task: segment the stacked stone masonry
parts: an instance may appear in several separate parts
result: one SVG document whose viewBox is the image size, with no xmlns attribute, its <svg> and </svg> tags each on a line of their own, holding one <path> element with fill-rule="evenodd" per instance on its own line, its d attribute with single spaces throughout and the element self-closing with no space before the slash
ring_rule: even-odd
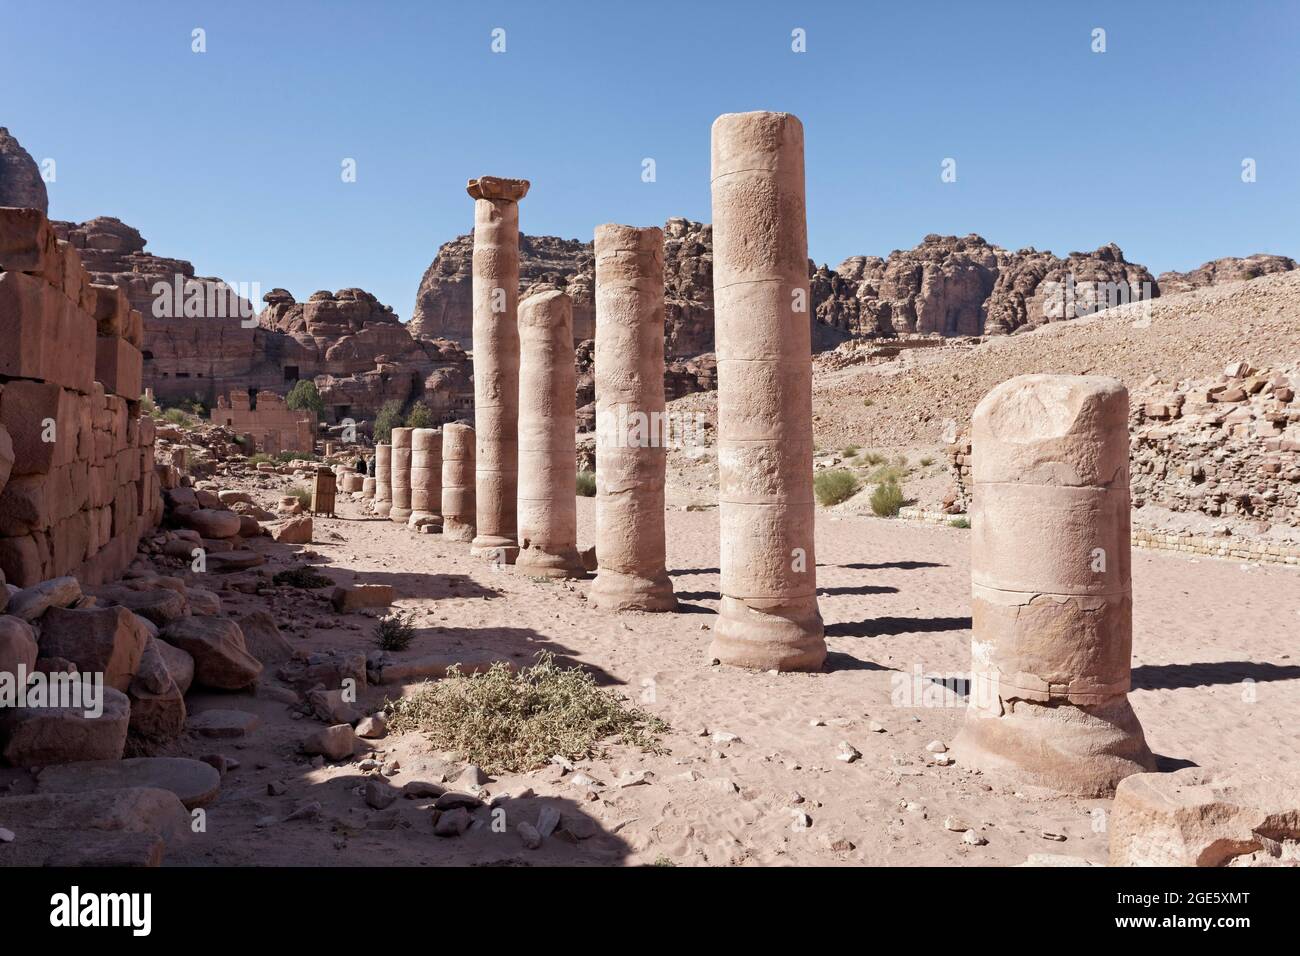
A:
<svg viewBox="0 0 1300 956">
<path fill-rule="evenodd" d="M 117 577 L 134 557 L 140 536 L 159 522 L 162 505 L 154 461 L 152 420 L 139 415 L 142 386 L 142 320 L 120 288 L 93 285 L 76 249 L 59 239 L 43 213 L 32 208 L 0 208 L 0 339 L 6 346 L 0 350 L 0 569 L 8 582 L 22 588 L 60 575 L 75 574 L 83 583 L 96 584 Z"/>
</svg>

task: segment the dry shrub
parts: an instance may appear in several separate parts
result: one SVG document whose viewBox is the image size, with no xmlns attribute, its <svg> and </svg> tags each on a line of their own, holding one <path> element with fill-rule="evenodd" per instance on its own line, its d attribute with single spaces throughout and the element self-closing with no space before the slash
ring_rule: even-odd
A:
<svg viewBox="0 0 1300 956">
<path fill-rule="evenodd" d="M 477 765 L 490 774 L 527 771 L 542 766 L 555 754 L 574 760 L 600 755 L 599 743 L 617 737 L 618 741 L 654 751 L 660 734 L 669 728 L 660 718 L 628 705 L 624 698 L 598 687 L 590 673 L 579 667 L 561 668 L 550 653 L 541 653 L 533 666 L 514 672 L 503 662 L 496 662 L 484 673 L 465 675 L 453 667 L 444 680 L 428 683 L 412 695 L 389 703 L 391 729 L 396 732 L 423 731 L 436 747 L 456 752 L 459 758 Z"/>
</svg>

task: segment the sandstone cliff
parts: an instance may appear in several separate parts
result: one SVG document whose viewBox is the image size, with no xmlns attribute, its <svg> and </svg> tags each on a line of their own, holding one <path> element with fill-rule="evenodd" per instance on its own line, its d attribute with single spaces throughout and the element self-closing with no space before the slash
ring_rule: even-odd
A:
<svg viewBox="0 0 1300 956">
<path fill-rule="evenodd" d="M 7 128 L 0 127 L 0 207 L 34 208 L 48 214 L 48 192 L 37 163 L 15 138 L 11 136 Z"/>
</svg>

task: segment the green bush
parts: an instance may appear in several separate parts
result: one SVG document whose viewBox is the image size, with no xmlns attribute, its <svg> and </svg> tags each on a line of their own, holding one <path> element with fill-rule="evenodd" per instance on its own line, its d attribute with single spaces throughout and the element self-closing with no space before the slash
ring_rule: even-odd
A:
<svg viewBox="0 0 1300 956">
<path fill-rule="evenodd" d="M 437 421 L 431 409 L 423 401 L 417 401 L 411 407 L 406 416 L 405 426 L 412 428 L 433 428 L 437 426 Z"/>
<path fill-rule="evenodd" d="M 868 451 L 862 454 L 860 460 L 865 465 L 873 467 L 877 466 L 885 462 L 885 457 L 878 453 Z"/>
<path fill-rule="evenodd" d="M 920 459 L 920 465 L 927 468 L 934 464 L 934 458 L 930 457 L 924 457 Z"/>
<path fill-rule="evenodd" d="M 577 496 L 590 497 L 596 496 L 596 480 L 594 472 L 583 470 L 577 473 L 576 488 Z"/>
<path fill-rule="evenodd" d="M 860 450 L 859 446 L 850 444 L 842 450 L 842 457 L 847 458 L 851 458 L 857 456 Z"/>
<path fill-rule="evenodd" d="M 318 415 L 323 415 L 325 408 L 323 400 L 313 380 L 309 379 L 303 379 L 297 381 L 287 395 L 286 404 L 289 409 L 296 410 L 310 410 Z"/>
<path fill-rule="evenodd" d="M 896 517 L 905 500 L 903 491 L 897 480 L 890 478 L 878 484 L 871 494 L 870 501 L 872 511 L 877 515 L 883 517 Z"/>
<path fill-rule="evenodd" d="M 254 466 L 261 463 L 274 463 L 275 460 L 269 453 L 260 452 L 248 456 L 248 462 Z"/>
<path fill-rule="evenodd" d="M 858 479 L 853 473 L 845 469 L 828 469 L 817 473 L 814 477 L 814 489 L 817 500 L 822 505 L 828 507 L 845 501 L 858 491 L 860 486 Z"/>
<path fill-rule="evenodd" d="M 948 522 L 949 526 L 961 529 L 969 529 L 971 525 L 968 517 L 963 516 L 952 519 Z"/>
<path fill-rule="evenodd" d="M 396 400 L 389 400 L 382 405 L 376 416 L 374 427 L 374 442 L 379 443 L 387 443 L 391 442 L 392 429 L 402 425 L 402 404 Z"/>
<path fill-rule="evenodd" d="M 286 490 L 285 495 L 295 497 L 304 509 L 309 509 L 311 505 L 311 500 L 312 496 L 310 491 L 302 485 L 293 485 Z"/>
</svg>

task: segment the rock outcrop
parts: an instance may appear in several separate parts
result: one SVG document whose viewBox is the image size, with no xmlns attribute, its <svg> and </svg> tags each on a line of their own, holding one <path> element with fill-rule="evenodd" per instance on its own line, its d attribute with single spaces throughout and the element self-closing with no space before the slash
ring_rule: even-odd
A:
<svg viewBox="0 0 1300 956">
<path fill-rule="evenodd" d="M 467 233 L 443 244 L 421 280 L 414 313 L 409 326 L 412 336 L 421 339 L 444 339 L 469 349 L 472 341 L 471 271 L 473 236 Z M 575 343 L 594 336 L 593 255 L 591 243 L 548 236 L 531 236 L 520 234 L 520 290 L 522 299 L 540 286 L 548 285 L 566 292 L 573 299 Z"/>
<path fill-rule="evenodd" d="M 0 207 L 36 208 L 44 214 L 48 214 L 48 192 L 37 163 L 15 138 L 10 134 L 7 128 L 0 127 Z"/>
<path fill-rule="evenodd" d="M 1255 254 L 1244 258 L 1234 257 L 1225 257 L 1205 263 L 1198 268 L 1184 273 L 1172 271 L 1161 273 L 1157 280 L 1161 293 L 1166 295 L 1231 282 L 1245 281 L 1275 273 L 1296 270 L 1296 261 L 1288 257 L 1268 254 Z"/>
</svg>

